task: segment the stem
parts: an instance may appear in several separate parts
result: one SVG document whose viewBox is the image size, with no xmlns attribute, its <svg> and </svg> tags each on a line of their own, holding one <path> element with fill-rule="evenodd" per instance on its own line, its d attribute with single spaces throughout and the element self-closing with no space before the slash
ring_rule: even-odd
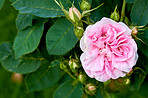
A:
<svg viewBox="0 0 148 98">
<path fill-rule="evenodd" d="M 123 1 L 123 3 L 122 8 L 120 21 L 123 21 L 125 14 L 126 1 L 124 0 Z"/>
<path fill-rule="evenodd" d="M 90 21 L 89 16 L 86 17 L 86 18 L 89 25 L 91 24 Z"/>
<path fill-rule="evenodd" d="M 75 80 L 77 80 L 70 72 L 66 72 Z"/>
<path fill-rule="evenodd" d="M 95 8 L 90 10 L 85 11 L 82 13 L 82 17 L 86 16 L 84 15 L 86 14 L 97 9 L 103 5 L 105 3 L 103 3 L 101 4 Z"/>
<path fill-rule="evenodd" d="M 17 98 L 17 96 L 20 92 L 19 93 L 21 86 L 21 84 L 17 84 L 14 90 L 12 95 L 10 96 L 13 98 Z"/>
<path fill-rule="evenodd" d="M 147 73 L 142 69 L 138 67 L 137 66 L 134 70 L 140 69 L 138 70 L 140 70 L 145 74 Z"/>
</svg>

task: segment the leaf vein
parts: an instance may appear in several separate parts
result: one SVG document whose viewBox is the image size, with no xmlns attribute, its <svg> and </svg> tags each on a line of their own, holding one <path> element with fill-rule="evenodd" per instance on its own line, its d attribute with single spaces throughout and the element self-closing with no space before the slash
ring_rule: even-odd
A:
<svg viewBox="0 0 148 98">
<path fill-rule="evenodd" d="M 72 27 L 72 23 L 68 28 L 63 34 L 57 41 L 55 44 L 49 51 L 53 51 L 51 50 L 54 49 L 59 42 L 63 37 L 68 30 Z M 64 46 L 63 48 L 65 48 Z"/>
</svg>

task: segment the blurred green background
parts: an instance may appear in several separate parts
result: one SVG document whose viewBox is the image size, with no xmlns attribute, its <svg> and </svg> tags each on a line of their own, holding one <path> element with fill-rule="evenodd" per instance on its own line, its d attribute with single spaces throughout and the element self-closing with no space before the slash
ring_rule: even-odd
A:
<svg viewBox="0 0 148 98">
<path fill-rule="evenodd" d="M 18 83 L 14 81 L 12 81 L 12 73 L 9 72 L 2 68 L 1 64 L 0 66 L 0 98 L 50 98 L 52 97 L 52 93 L 54 93 L 50 90 L 52 89 L 47 89 L 42 91 L 38 91 L 30 93 L 27 93 L 27 91 L 23 80 L 23 83 Z"/>
<path fill-rule="evenodd" d="M 1 9 L 0 10 L 0 43 L 2 43 L 4 41 L 12 41 L 14 38 L 16 34 L 17 30 L 15 24 L 15 20 L 17 16 L 18 11 L 16 11 L 14 7 L 11 6 L 12 1 L 11 3 L 9 0 L 5 0 L 5 1 Z"/>
<path fill-rule="evenodd" d="M 1 63 L 0 65 L 0 98 L 51 98 L 54 90 L 52 88 L 41 91 L 29 93 L 27 93 L 27 89 L 26 89 L 24 81 L 20 84 L 21 83 L 17 83 L 13 81 L 12 80 L 12 74 L 14 74 L 7 71 L 3 68 L 2 67 Z M 17 32 L 16 25 L 15 21 L 18 13 L 18 11 L 12 6 L 11 5 L 12 2 L 8 0 L 5 0 L 5 1 L 1 9 L 0 10 L 0 43 L 4 42 L 5 41 L 13 41 Z M 120 98 L 148 98 L 147 90 L 148 88 L 148 82 L 147 84 L 148 78 L 146 77 L 145 81 L 142 85 L 140 91 L 132 92 L 130 92 L 126 95 L 120 95 Z"/>
</svg>

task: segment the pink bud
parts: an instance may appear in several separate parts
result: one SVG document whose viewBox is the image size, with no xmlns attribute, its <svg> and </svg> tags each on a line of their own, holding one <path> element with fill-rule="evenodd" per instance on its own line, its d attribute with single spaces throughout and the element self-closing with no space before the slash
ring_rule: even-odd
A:
<svg viewBox="0 0 148 98">
<path fill-rule="evenodd" d="M 69 10 L 69 15 L 70 19 L 74 22 L 77 22 L 81 20 L 81 14 L 75 7 L 71 7 Z"/>
<path fill-rule="evenodd" d="M 16 83 L 22 83 L 23 81 L 23 75 L 18 73 L 13 73 L 12 76 L 12 81 Z"/>
<path fill-rule="evenodd" d="M 93 91 L 91 90 L 96 90 L 96 89 L 94 86 L 90 86 L 89 85 L 88 90 Z"/>
<path fill-rule="evenodd" d="M 85 88 L 86 93 L 90 95 L 94 95 L 95 94 L 97 89 L 96 90 L 96 85 L 92 84 L 94 83 L 90 83 L 85 86 L 86 90 Z"/>
<path fill-rule="evenodd" d="M 132 30 L 132 34 L 134 34 L 134 35 L 138 33 L 137 27 L 136 29 L 135 26 Z"/>
</svg>

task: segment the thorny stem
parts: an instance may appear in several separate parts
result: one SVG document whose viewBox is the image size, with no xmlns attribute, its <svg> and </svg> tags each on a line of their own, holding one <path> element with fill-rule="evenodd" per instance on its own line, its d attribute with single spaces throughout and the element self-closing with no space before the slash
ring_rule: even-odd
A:
<svg viewBox="0 0 148 98">
<path fill-rule="evenodd" d="M 123 1 L 123 3 L 122 8 L 120 21 L 122 22 L 124 18 L 125 14 L 126 1 L 124 0 Z"/>
</svg>

